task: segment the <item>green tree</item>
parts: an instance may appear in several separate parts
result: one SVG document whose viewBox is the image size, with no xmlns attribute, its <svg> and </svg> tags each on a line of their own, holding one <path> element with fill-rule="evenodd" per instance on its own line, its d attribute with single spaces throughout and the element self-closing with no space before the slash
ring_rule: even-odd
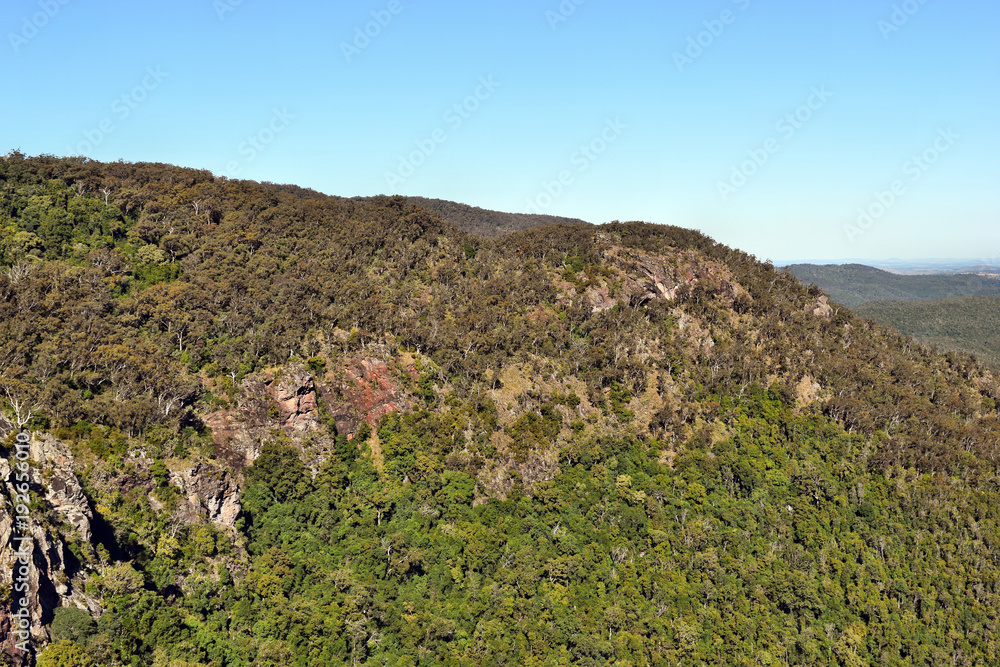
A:
<svg viewBox="0 0 1000 667">
<path fill-rule="evenodd" d="M 74 607 L 59 607 L 54 610 L 53 620 L 51 626 L 52 637 L 54 641 L 68 640 L 80 645 L 85 645 L 87 640 L 97 632 L 97 625 L 88 611 Z"/>
<path fill-rule="evenodd" d="M 94 662 L 82 647 L 70 640 L 61 640 L 48 646 L 40 655 L 37 662 L 37 667 L 96 667 Z"/>
</svg>

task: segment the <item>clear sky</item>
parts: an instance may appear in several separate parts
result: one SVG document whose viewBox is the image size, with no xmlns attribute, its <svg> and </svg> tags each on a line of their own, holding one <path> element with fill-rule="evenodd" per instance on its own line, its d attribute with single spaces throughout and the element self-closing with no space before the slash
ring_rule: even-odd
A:
<svg viewBox="0 0 1000 667">
<path fill-rule="evenodd" d="M 719 241 L 777 261 L 804 258 L 956 257 L 1000 261 L 1000 3 L 990 0 L 722 0 L 691 2 L 616 0 L 370 0 L 346 2 L 250 0 L 5 0 L 0 7 L 1 152 L 18 149 L 27 154 L 83 155 L 97 160 L 156 161 L 208 169 L 217 174 L 300 185 L 343 196 L 397 193 L 447 199 L 505 211 L 540 211 L 593 221 L 642 220 L 699 228 Z"/>
</svg>

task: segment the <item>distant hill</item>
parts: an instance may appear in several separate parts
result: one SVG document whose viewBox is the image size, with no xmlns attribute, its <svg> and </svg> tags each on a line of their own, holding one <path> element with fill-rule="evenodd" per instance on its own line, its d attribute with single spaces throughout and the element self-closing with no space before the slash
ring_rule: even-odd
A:
<svg viewBox="0 0 1000 667">
<path fill-rule="evenodd" d="M 899 275 L 861 264 L 830 265 L 794 264 L 787 267 L 790 272 L 806 284 L 815 284 L 825 291 L 833 300 L 853 308 L 869 301 L 911 301 L 925 299 L 938 299 L 971 295 L 1000 296 L 1000 280 L 992 276 L 974 273 L 941 275 Z"/>
<path fill-rule="evenodd" d="M 444 220 L 473 235 L 488 238 L 497 238 L 513 232 L 539 226 L 561 223 L 588 223 L 579 219 L 539 214 L 510 213 L 494 211 L 450 201 L 420 197 L 406 197 L 407 202 L 435 212 L 441 215 Z"/>
<path fill-rule="evenodd" d="M 978 265 L 966 267 L 959 271 L 955 271 L 955 273 L 962 273 L 989 274 L 995 277 L 1000 277 L 1000 267 L 993 265 Z"/>
<path fill-rule="evenodd" d="M 825 259 L 795 258 L 787 261 L 773 260 L 774 266 L 788 266 L 798 264 L 809 264 L 822 265 L 835 264 L 839 265 L 858 264 L 882 269 L 895 274 L 906 275 L 928 275 L 966 273 L 1000 273 L 1000 267 L 995 259 L 949 258 L 900 259 L 896 258 L 882 259 L 839 258 L 835 260 Z"/>
<path fill-rule="evenodd" d="M 1000 366 L 1000 297 L 971 295 L 966 296 L 920 301 L 882 301 L 866 303 L 854 309 L 855 313 L 896 329 L 902 333 L 913 336 L 921 342 L 945 349 L 974 354 L 982 361 L 994 366 Z"/>
</svg>

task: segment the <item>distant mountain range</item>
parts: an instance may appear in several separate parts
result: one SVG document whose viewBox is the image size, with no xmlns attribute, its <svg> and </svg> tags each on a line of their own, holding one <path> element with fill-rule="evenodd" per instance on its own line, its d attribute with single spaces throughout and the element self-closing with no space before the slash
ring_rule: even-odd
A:
<svg viewBox="0 0 1000 667">
<path fill-rule="evenodd" d="M 829 265 L 795 264 L 786 268 L 802 282 L 815 284 L 826 292 L 833 300 L 849 307 L 859 315 L 895 329 L 927 345 L 935 345 L 947 350 L 975 355 L 981 360 L 994 366 L 1000 366 L 1000 282 L 1000 269 L 986 265 L 969 267 L 965 273 L 952 272 L 924 275 L 902 275 L 862 264 Z"/>
<path fill-rule="evenodd" d="M 955 258 L 945 259 L 939 258 L 917 259 L 884 259 L 880 260 L 851 258 L 846 258 L 835 260 L 825 260 L 803 259 L 791 261 L 774 262 L 775 266 L 810 265 L 818 265 L 822 266 L 835 265 L 859 264 L 885 270 L 892 273 L 904 275 L 934 275 L 964 273 L 1000 273 L 1000 259 L 994 258 L 989 260 L 968 258 Z"/>
<path fill-rule="evenodd" d="M 957 273 L 926 275 L 901 275 L 863 264 L 827 265 L 795 264 L 785 268 L 804 283 L 813 283 L 823 289 L 833 300 L 853 308 L 870 301 L 910 301 L 926 299 L 937 299 L 969 295 L 1000 296 L 1000 280 L 992 273 Z"/>
</svg>

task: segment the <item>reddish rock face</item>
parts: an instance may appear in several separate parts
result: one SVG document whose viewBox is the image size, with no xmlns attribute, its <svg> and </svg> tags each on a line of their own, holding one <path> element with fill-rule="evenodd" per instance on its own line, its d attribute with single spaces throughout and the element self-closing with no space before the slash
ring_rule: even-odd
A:
<svg viewBox="0 0 1000 667">
<path fill-rule="evenodd" d="M 319 386 L 319 392 L 335 420 L 338 433 L 354 434 L 362 422 L 374 427 L 384 415 L 396 410 L 407 410 L 410 404 L 396 379 L 402 372 L 414 379 L 418 376 L 412 366 L 404 365 L 393 359 L 389 362 L 367 357 L 360 357 L 345 363 L 341 369 L 340 380 L 328 386 Z"/>
<path fill-rule="evenodd" d="M 241 383 L 235 406 L 208 414 L 203 421 L 211 429 L 218 455 L 232 467 L 241 470 L 252 464 L 259 454 L 261 446 L 275 427 L 291 435 L 313 431 L 321 428 L 316 387 L 311 376 L 303 367 L 286 367 L 280 374 L 265 373 L 248 377 Z"/>
<path fill-rule="evenodd" d="M 347 360 L 322 377 L 314 379 L 304 367 L 286 367 L 277 375 L 269 373 L 246 378 L 241 384 L 235 407 L 210 413 L 203 420 L 211 430 L 219 457 L 240 471 L 252 464 L 259 454 L 263 442 L 270 437 L 273 430 L 278 429 L 295 438 L 324 428 L 318 411 L 321 399 L 336 423 L 337 432 L 351 436 L 363 422 L 373 426 L 388 412 L 409 409 L 410 403 L 397 380 L 404 375 L 416 380 L 417 374 L 412 365 L 391 358 L 388 362 L 379 359 L 359 356 Z"/>
<path fill-rule="evenodd" d="M 272 402 L 267 390 L 265 381 L 258 377 L 252 376 L 245 379 L 239 387 L 240 391 L 232 407 L 211 413 L 204 418 L 204 422 L 211 430 L 218 457 L 237 470 L 241 470 L 249 466 L 259 455 L 263 440 L 268 434 L 267 426 L 269 421 L 268 413 Z"/>
<path fill-rule="evenodd" d="M 16 648 L 16 640 L 12 633 L 16 619 L 12 618 L 10 610 L 5 605 L 0 607 L 0 639 L 2 639 L 2 645 L 0 645 L 0 664 L 9 665 L 16 667 L 27 667 L 35 663 L 30 653 L 26 655 Z"/>
</svg>

